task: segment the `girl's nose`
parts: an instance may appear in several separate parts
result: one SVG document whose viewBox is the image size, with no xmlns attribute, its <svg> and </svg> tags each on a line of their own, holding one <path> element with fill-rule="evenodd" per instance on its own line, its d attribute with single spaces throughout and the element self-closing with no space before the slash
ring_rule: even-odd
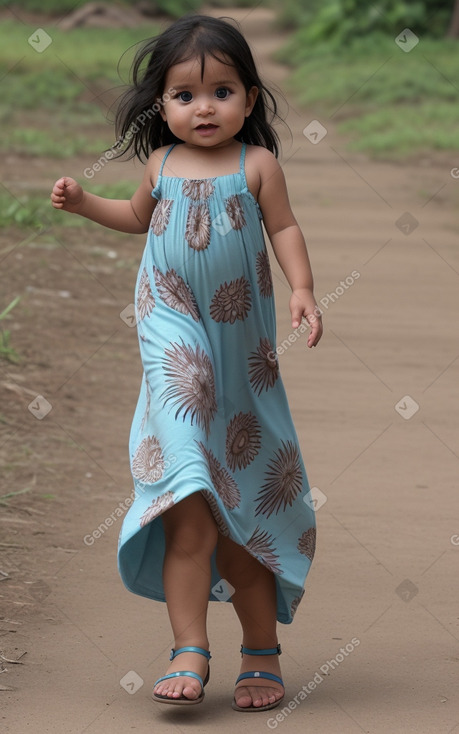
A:
<svg viewBox="0 0 459 734">
<path fill-rule="evenodd" d="M 213 101 L 207 97 L 202 97 L 197 100 L 196 114 L 201 116 L 215 113 L 214 112 L 214 108 Z"/>
</svg>

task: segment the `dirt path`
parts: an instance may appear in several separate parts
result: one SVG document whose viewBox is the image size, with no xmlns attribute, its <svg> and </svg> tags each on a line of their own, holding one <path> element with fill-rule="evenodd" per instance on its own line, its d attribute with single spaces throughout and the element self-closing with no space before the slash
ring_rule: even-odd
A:
<svg viewBox="0 0 459 734">
<path fill-rule="evenodd" d="M 256 716 L 235 714 L 229 706 L 238 666 L 239 629 L 230 604 L 211 605 L 209 623 L 212 652 L 212 675 L 204 705 L 193 710 L 159 709 L 149 699 L 151 685 L 165 667 L 171 642 L 165 608 L 124 591 L 116 569 L 116 547 L 121 511 L 132 491 L 126 442 L 140 378 L 136 333 L 118 315 L 130 304 L 144 237 L 125 237 L 94 228 L 53 232 L 59 243 L 13 231 L 4 233 L 0 242 L 2 294 L 22 296 L 12 337 L 24 361 L 17 367 L 0 363 L 0 459 L 3 464 L 1 494 L 27 489 L 0 506 L 2 516 L 0 600 L 0 649 L 5 658 L 20 660 L 0 676 L 1 698 L 1 730 L 13 734 L 29 731 L 74 734 L 168 731 L 264 731 L 276 728 L 293 732 L 453 734 L 459 732 L 457 563 L 459 551 L 458 434 L 453 410 L 459 394 L 457 328 L 453 314 L 458 304 L 458 219 L 453 206 L 459 184 L 449 173 L 459 160 L 427 158 L 404 165 L 377 163 L 349 154 L 328 120 L 320 120 L 328 135 L 314 145 L 301 132 L 315 117 L 313 110 L 299 111 L 292 102 L 288 120 L 294 139 L 285 138 L 283 159 L 293 207 L 308 241 L 316 282 L 316 295 L 324 308 L 326 333 L 318 350 L 306 351 L 304 336 L 289 338 L 288 291 L 283 276 L 274 264 L 281 367 L 317 502 L 318 547 L 305 598 L 292 625 L 278 628 L 284 651 L 281 661 L 287 688 L 286 709 Z M 267 77 L 282 85 L 286 71 L 266 58 L 281 40 L 272 32 L 268 10 L 227 12 L 239 18 Z M 32 177 L 45 189 L 61 172 L 61 164 L 41 162 Z M 138 179 L 139 169 L 118 163 L 102 173 L 99 182 L 129 175 Z M 20 182 L 22 161 L 8 161 L 7 185 Z M 90 161 L 87 157 L 69 162 L 65 170 L 75 177 Z"/>
</svg>

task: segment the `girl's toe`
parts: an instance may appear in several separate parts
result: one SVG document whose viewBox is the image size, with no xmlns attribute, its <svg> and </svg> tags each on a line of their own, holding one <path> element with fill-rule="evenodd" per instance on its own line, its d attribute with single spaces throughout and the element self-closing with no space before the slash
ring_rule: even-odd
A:
<svg viewBox="0 0 459 734">
<path fill-rule="evenodd" d="M 235 689 L 235 700 L 237 705 L 243 708 L 253 707 L 257 708 L 275 703 L 278 700 L 284 695 L 282 691 L 270 687 L 264 688 L 255 686 L 243 687 Z"/>
<path fill-rule="evenodd" d="M 193 700 L 197 698 L 199 694 L 196 690 L 195 688 L 190 685 L 188 685 L 183 688 L 182 693 L 185 697 L 191 700 Z"/>
<path fill-rule="evenodd" d="M 241 687 L 235 690 L 235 700 L 237 705 L 244 708 L 252 706 L 252 697 L 250 693 L 246 687 Z"/>
</svg>

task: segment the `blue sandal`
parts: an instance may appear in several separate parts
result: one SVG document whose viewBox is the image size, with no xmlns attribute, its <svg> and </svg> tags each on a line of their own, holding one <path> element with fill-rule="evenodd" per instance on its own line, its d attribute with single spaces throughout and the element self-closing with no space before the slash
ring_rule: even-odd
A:
<svg viewBox="0 0 459 734">
<path fill-rule="evenodd" d="M 277 682 L 284 687 L 283 681 L 279 676 L 263 671 L 249 671 L 239 675 L 235 684 L 236 686 L 241 680 L 263 678 Z M 246 712 L 256 712 L 269 710 L 275 708 L 280 704 L 284 697 L 284 695 L 274 702 L 264 706 L 254 707 L 256 706 L 242 707 L 238 706 L 235 699 L 233 699 L 232 708 L 237 711 Z M 272 655 L 276 654 L 280 655 L 282 651 L 279 643 L 275 648 L 263 649 L 256 649 L 246 648 L 241 644 L 241 658 L 244 654 L 251 655 Z"/>
<path fill-rule="evenodd" d="M 163 703 L 178 705 L 193 705 L 201 703 L 204 698 L 204 688 L 209 680 L 210 674 L 210 666 L 209 664 L 206 676 L 204 680 L 197 673 L 190 671 L 179 671 L 164 676 L 160 678 L 155 682 L 154 687 L 161 681 L 182 676 L 191 677 L 197 679 L 201 686 L 201 693 L 199 697 L 195 699 L 190 699 L 182 695 L 178 698 L 175 698 L 164 695 L 152 693 L 153 700 Z M 171 649 L 170 662 L 178 655 L 184 652 L 191 652 L 198 653 L 205 656 L 209 661 L 211 657 L 210 653 L 201 647 L 187 646 L 177 650 Z"/>
</svg>

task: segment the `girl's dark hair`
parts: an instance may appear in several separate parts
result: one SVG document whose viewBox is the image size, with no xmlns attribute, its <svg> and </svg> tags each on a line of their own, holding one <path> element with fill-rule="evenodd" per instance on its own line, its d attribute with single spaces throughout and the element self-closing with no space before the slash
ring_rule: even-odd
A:
<svg viewBox="0 0 459 734">
<path fill-rule="evenodd" d="M 118 140 L 111 150 L 119 150 L 118 156 L 128 153 L 128 158 L 137 157 L 142 161 L 148 158 L 152 151 L 161 146 L 181 141 L 171 132 L 159 113 L 161 99 L 167 99 L 165 80 L 167 72 L 174 65 L 199 56 L 201 62 L 201 74 L 204 75 L 205 56 L 211 56 L 224 64 L 233 64 L 247 92 L 255 85 L 259 90 L 254 108 L 235 138 L 242 142 L 263 146 L 278 156 L 279 150 L 279 138 L 272 126 L 273 119 L 278 118 L 276 101 L 273 95 L 263 84 L 258 74 L 251 51 L 245 39 L 236 27 L 222 19 L 193 14 L 179 19 L 158 36 L 144 43 L 135 56 L 132 71 L 132 84 L 119 100 L 115 118 L 115 127 Z"/>
</svg>

